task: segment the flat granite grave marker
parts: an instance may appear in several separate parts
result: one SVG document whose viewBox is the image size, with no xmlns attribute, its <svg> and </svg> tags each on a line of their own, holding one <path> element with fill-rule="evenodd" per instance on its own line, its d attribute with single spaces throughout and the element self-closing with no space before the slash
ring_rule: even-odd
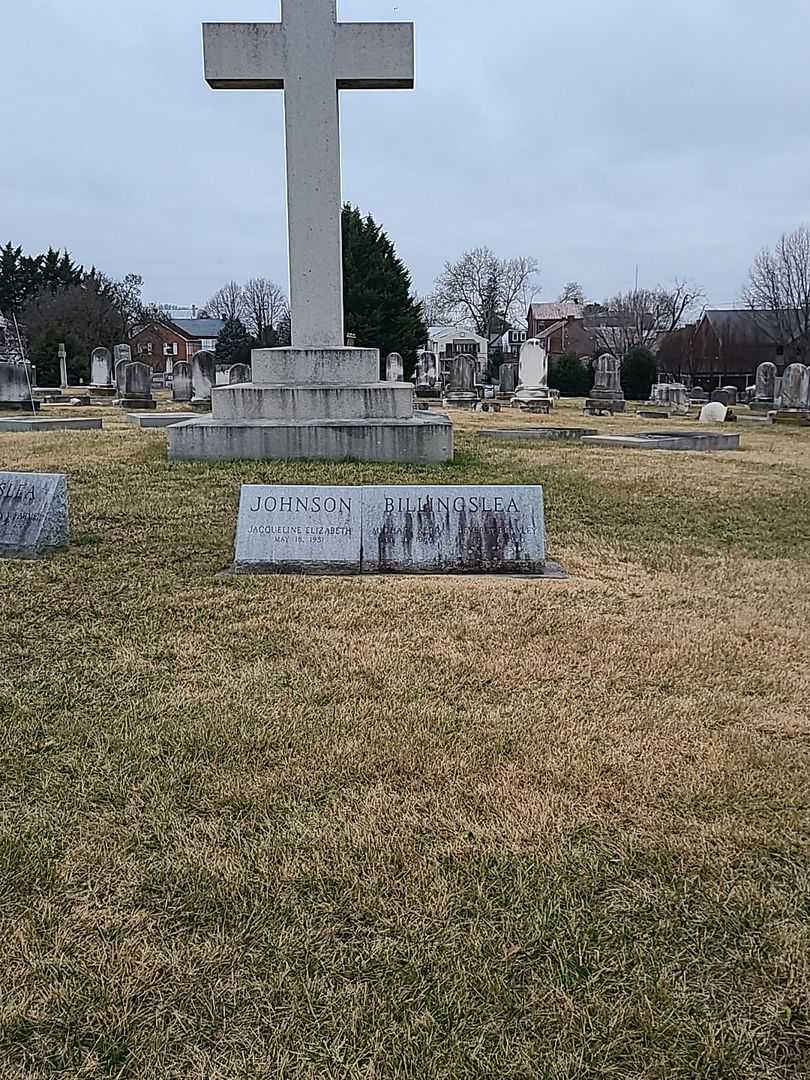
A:
<svg viewBox="0 0 810 1080">
<path fill-rule="evenodd" d="M 543 574 L 546 559 L 543 490 L 540 486 L 390 486 L 364 487 L 362 520 L 363 542 L 363 573 L 514 573 Z"/>
<path fill-rule="evenodd" d="M 0 558 L 21 559 L 36 559 L 67 546 L 69 541 L 67 480 L 63 474 L 0 472 Z"/>
<path fill-rule="evenodd" d="M 347 487 L 243 485 L 241 492 L 236 538 L 234 570 L 238 573 L 358 574 L 361 568 L 361 524 L 362 502 L 360 488 Z"/>
</svg>

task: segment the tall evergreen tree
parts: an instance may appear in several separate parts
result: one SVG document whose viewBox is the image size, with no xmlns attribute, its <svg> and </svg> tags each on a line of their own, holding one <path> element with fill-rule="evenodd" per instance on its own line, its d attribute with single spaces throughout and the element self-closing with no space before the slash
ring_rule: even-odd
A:
<svg viewBox="0 0 810 1080">
<path fill-rule="evenodd" d="M 632 400 L 645 401 L 649 399 L 652 386 L 657 377 L 657 363 L 655 357 L 649 349 L 638 347 L 628 351 L 623 360 L 621 374 L 622 387 L 627 399 Z"/>
<path fill-rule="evenodd" d="M 342 217 L 345 328 L 347 333 L 355 333 L 359 347 L 379 348 L 382 362 L 390 352 L 399 352 L 404 358 L 406 379 L 411 376 L 415 367 L 417 350 L 427 337 L 421 303 L 413 294 L 410 273 L 398 256 L 391 240 L 370 215 L 363 217 L 359 209 L 345 204 Z"/>
<path fill-rule="evenodd" d="M 216 353 L 216 362 L 218 366 L 230 366 L 237 363 L 250 363 L 252 342 L 250 336 L 241 321 L 237 318 L 226 320 L 217 340 Z"/>
</svg>

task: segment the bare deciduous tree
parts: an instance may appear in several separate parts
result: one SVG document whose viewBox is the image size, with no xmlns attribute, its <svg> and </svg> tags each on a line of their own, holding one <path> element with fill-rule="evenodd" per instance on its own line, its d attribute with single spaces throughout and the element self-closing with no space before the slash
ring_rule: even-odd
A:
<svg viewBox="0 0 810 1080">
<path fill-rule="evenodd" d="M 806 363 L 810 354 L 810 229 L 805 225 L 784 235 L 773 250 L 765 249 L 755 259 L 744 294 L 747 303 L 752 310 L 759 313 L 762 327 L 778 346 L 782 346 L 802 362 Z"/>
<path fill-rule="evenodd" d="M 661 339 L 679 328 L 703 295 L 700 289 L 688 283 L 676 281 L 672 288 L 638 289 L 616 295 L 603 303 L 604 315 L 598 316 L 599 324 L 594 329 L 596 341 L 599 348 L 621 360 L 633 349 L 642 348 L 655 352 Z"/>
<path fill-rule="evenodd" d="M 581 305 L 585 305 L 585 296 L 584 291 L 579 282 L 573 281 L 569 281 L 564 287 L 560 294 L 559 299 L 559 303 L 574 303 Z"/>
<path fill-rule="evenodd" d="M 210 317 L 227 320 L 242 319 L 245 313 L 245 299 L 243 289 L 237 282 L 232 280 L 215 292 L 203 307 Z"/>
<path fill-rule="evenodd" d="M 537 281 L 538 265 L 535 259 L 523 256 L 505 260 L 499 259 L 489 248 L 483 247 L 465 253 L 456 263 L 447 263 L 436 283 L 432 297 L 437 308 L 441 310 L 449 321 L 471 326 L 480 336 L 489 337 L 503 330 L 505 323 L 525 324 L 526 311 L 540 288 Z"/>
<path fill-rule="evenodd" d="M 247 282 L 243 289 L 244 309 L 244 319 L 248 330 L 261 345 L 274 344 L 278 329 L 286 319 L 289 310 L 287 298 L 282 289 L 267 278 L 253 278 Z"/>
</svg>

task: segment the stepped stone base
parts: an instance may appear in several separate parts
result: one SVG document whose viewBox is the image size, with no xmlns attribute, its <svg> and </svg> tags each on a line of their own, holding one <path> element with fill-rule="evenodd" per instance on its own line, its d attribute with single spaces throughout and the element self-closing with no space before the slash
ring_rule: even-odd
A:
<svg viewBox="0 0 810 1080">
<path fill-rule="evenodd" d="M 156 409 L 157 402 L 153 399 L 147 398 L 123 398 L 116 399 L 115 403 L 124 410 L 146 410 Z"/>
<path fill-rule="evenodd" d="M 284 420 L 292 417 L 300 421 L 314 420 L 405 419 L 412 416 L 414 409 L 413 385 L 409 383 L 376 382 L 362 385 L 345 386 L 330 384 L 315 384 L 288 386 L 278 385 L 237 384 L 215 388 L 212 392 L 211 412 L 214 418 L 230 420 Z"/>
<path fill-rule="evenodd" d="M 232 420 L 212 418 L 177 424 L 167 429 L 170 460 L 210 460 L 325 459 L 430 464 L 450 461 L 453 455 L 453 429 L 449 418 L 440 414 L 418 413 L 408 418 L 396 419 L 281 420 Z"/>
<path fill-rule="evenodd" d="M 355 460 L 401 463 L 440 463 L 453 459 L 453 435 L 451 422 L 445 414 L 414 413 L 414 389 L 411 383 L 379 382 L 379 350 L 346 347 L 329 349 L 287 348 L 254 350 L 252 354 L 252 382 L 212 388 L 211 416 L 177 424 L 167 429 L 170 459 L 175 460 L 243 460 L 298 459 Z"/>
</svg>

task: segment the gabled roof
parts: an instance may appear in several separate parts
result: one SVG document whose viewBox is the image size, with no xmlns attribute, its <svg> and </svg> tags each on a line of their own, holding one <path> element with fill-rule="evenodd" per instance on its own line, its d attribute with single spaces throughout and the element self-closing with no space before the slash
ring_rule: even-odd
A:
<svg viewBox="0 0 810 1080">
<path fill-rule="evenodd" d="M 771 345 L 780 340 L 781 336 L 779 321 L 775 312 L 764 310 L 740 309 L 724 310 L 715 309 L 706 311 L 705 316 L 712 326 L 718 336 L 741 345 L 764 346 Z M 790 314 L 786 310 L 785 317 Z"/>
<path fill-rule="evenodd" d="M 172 319 L 171 324 L 182 331 L 184 335 L 192 339 L 203 338 L 217 338 L 225 325 L 225 320 L 208 318 L 198 318 L 196 319 Z"/>
<path fill-rule="evenodd" d="M 447 338 L 486 340 L 472 330 L 459 326 L 434 326 L 428 328 L 428 340 L 437 340 Z"/>
<path fill-rule="evenodd" d="M 570 318 L 582 317 L 583 313 L 583 305 L 573 302 L 543 302 L 541 303 L 531 303 L 530 308 L 531 313 L 535 319 L 543 321 L 551 320 L 558 321 Z"/>
</svg>

